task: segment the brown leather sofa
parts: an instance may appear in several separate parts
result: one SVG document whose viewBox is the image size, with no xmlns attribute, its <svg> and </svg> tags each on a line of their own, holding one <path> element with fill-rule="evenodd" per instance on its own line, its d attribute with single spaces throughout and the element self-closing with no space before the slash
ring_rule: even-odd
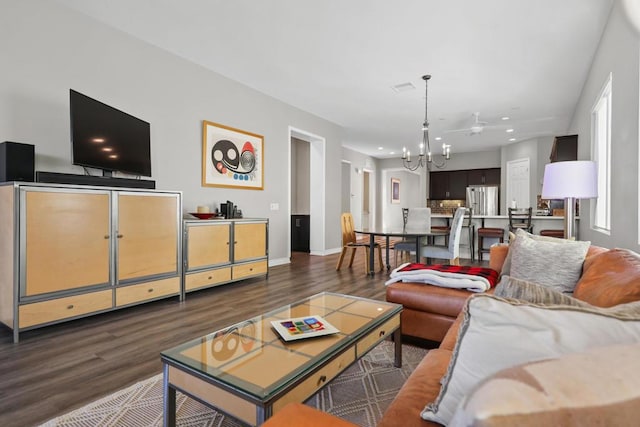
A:
<svg viewBox="0 0 640 427">
<path fill-rule="evenodd" d="M 385 413 L 378 427 L 400 426 L 405 427 L 425 427 L 439 425 L 421 419 L 420 414 L 427 403 L 435 400 L 441 388 L 440 380 L 446 372 L 456 340 L 462 316 L 458 316 L 467 298 L 472 294 L 468 291 L 444 289 L 428 285 L 412 283 L 394 283 L 387 288 L 387 300 L 405 303 L 402 320 L 402 330 L 404 334 L 442 342 L 437 349 L 430 350 L 405 383 Z M 640 255 L 625 249 L 607 249 L 591 246 L 583 265 L 583 273 L 574 291 L 574 297 L 596 306 L 605 307 L 640 300 Z M 354 425 L 301 404 L 291 404 L 279 412 L 266 423 L 264 427 L 289 426 L 303 427 L 328 426 L 345 427 Z M 490 266 L 500 272 L 508 250 L 508 246 L 493 246 L 490 255 Z"/>
</svg>

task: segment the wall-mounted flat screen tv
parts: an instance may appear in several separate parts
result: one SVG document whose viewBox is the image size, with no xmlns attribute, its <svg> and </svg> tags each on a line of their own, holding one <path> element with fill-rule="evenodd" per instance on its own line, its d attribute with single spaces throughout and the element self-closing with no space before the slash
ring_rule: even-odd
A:
<svg viewBox="0 0 640 427">
<path fill-rule="evenodd" d="M 135 175 L 151 176 L 150 135 L 150 127 L 149 123 L 73 90 L 70 90 L 70 105 L 72 160 L 73 164 L 88 167 L 102 169 L 105 175 L 110 175 L 113 170 Z"/>
</svg>

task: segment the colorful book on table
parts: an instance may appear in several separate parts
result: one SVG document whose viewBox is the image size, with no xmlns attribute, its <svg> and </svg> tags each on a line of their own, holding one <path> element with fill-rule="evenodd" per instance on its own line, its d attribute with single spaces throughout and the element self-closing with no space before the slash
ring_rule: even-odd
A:
<svg viewBox="0 0 640 427">
<path fill-rule="evenodd" d="M 340 331 L 320 316 L 312 315 L 303 317 L 272 321 L 270 322 L 274 328 L 285 341 L 289 341 L 332 334 L 339 332 Z"/>
</svg>

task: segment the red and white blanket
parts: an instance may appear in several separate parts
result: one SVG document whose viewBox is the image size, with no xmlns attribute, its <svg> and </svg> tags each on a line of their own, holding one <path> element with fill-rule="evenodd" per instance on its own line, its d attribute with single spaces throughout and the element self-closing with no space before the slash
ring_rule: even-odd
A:
<svg viewBox="0 0 640 427">
<path fill-rule="evenodd" d="M 400 281 L 405 282 L 415 282 L 429 284 L 442 287 L 462 289 L 466 289 L 473 292 L 483 292 L 493 288 L 497 284 L 499 275 L 498 272 L 492 269 L 483 267 L 447 265 L 438 264 L 434 265 L 428 265 L 416 263 L 406 263 L 391 271 L 390 278 L 385 284 L 386 285 Z"/>
</svg>

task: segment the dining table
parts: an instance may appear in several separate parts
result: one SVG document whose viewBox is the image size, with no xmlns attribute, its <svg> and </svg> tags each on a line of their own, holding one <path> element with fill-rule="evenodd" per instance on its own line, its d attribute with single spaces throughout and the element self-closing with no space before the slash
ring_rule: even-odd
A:
<svg viewBox="0 0 640 427">
<path fill-rule="evenodd" d="M 431 241 L 434 237 L 450 235 L 448 230 L 426 228 L 424 229 L 410 229 L 399 227 L 383 227 L 379 228 L 373 227 L 374 228 L 356 229 L 355 232 L 359 234 L 365 234 L 370 236 L 369 247 L 370 254 L 369 259 L 369 275 L 375 274 L 375 257 L 373 256 L 376 242 L 375 241 L 376 237 L 386 237 L 386 264 L 387 270 L 390 270 L 389 253 L 390 237 L 401 237 L 404 239 L 415 239 L 416 243 L 416 262 L 420 263 L 420 251 L 422 244 L 422 238 L 426 237 Z"/>
</svg>

